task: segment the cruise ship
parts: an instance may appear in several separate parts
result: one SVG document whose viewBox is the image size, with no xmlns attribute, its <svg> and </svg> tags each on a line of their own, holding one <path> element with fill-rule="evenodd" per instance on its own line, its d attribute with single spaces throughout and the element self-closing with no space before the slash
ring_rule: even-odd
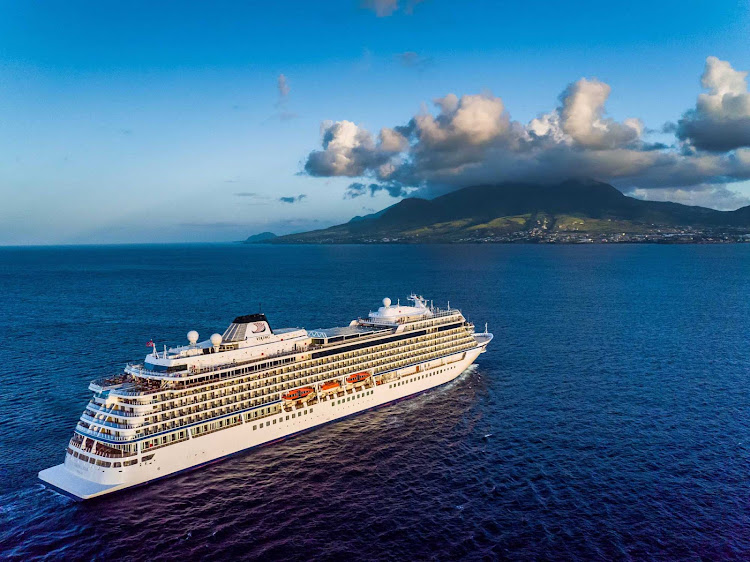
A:
<svg viewBox="0 0 750 562">
<path fill-rule="evenodd" d="M 121 374 L 89 383 L 93 395 L 79 420 L 67 448 L 64 463 L 41 471 L 39 476 L 47 485 L 77 500 L 90 499 L 179 473 L 313 428 L 388 403 L 407 398 L 454 380 L 483 353 L 493 336 L 486 330 L 479 334 L 458 309 L 435 307 L 423 298 L 412 294 L 408 307 L 385 298 L 378 309 L 344 327 L 310 330 L 299 328 L 272 329 L 264 313 L 237 316 L 225 331 L 201 342 L 196 331 L 187 333 L 188 345 L 160 350 L 151 341 L 152 351 L 141 364 L 128 364 Z"/>
</svg>

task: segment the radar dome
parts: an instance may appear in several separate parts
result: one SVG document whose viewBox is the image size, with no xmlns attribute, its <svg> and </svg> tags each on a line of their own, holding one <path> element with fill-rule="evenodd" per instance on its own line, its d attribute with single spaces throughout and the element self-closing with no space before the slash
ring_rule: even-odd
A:
<svg viewBox="0 0 750 562">
<path fill-rule="evenodd" d="M 222 342 L 222 337 L 219 333 L 215 333 L 210 337 L 210 341 L 214 349 L 218 349 Z"/>
<path fill-rule="evenodd" d="M 390 306 L 391 304 L 391 299 L 387 297 L 382 300 L 383 304 L 386 308 Z"/>
<path fill-rule="evenodd" d="M 197 331 L 193 330 L 192 330 L 187 333 L 187 338 L 189 342 L 191 345 L 195 345 L 199 339 L 199 335 Z"/>
</svg>

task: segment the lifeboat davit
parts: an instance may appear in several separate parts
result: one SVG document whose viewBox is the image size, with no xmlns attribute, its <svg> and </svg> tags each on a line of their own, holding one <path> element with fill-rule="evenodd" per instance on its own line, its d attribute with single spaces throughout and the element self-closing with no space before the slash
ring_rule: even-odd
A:
<svg viewBox="0 0 750 562">
<path fill-rule="evenodd" d="M 339 381 L 335 380 L 331 380 L 326 382 L 322 384 L 321 389 L 323 391 L 328 391 L 339 388 L 341 386 L 340 385 Z"/>
<path fill-rule="evenodd" d="M 364 381 L 372 375 L 368 372 L 362 372 L 356 373 L 351 375 L 346 378 L 346 382 L 350 384 L 354 384 L 359 383 Z"/>
<path fill-rule="evenodd" d="M 296 389 L 282 395 L 282 399 L 289 401 L 299 400 L 306 397 L 312 393 L 314 389 L 310 387 L 306 387 L 302 388 Z"/>
</svg>

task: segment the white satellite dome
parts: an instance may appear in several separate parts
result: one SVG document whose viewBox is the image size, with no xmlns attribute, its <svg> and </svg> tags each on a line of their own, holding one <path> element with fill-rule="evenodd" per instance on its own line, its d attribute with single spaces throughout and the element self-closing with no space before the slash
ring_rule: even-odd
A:
<svg viewBox="0 0 750 562">
<path fill-rule="evenodd" d="M 387 298 L 384 298 L 382 302 L 383 302 L 384 307 L 388 308 L 391 304 L 391 302 L 392 302 L 390 298 L 386 297 Z"/>
<path fill-rule="evenodd" d="M 189 342 L 191 345 L 195 345 L 199 339 L 199 335 L 197 331 L 193 330 L 192 330 L 187 333 L 187 338 Z"/>
<path fill-rule="evenodd" d="M 210 337 L 210 341 L 215 350 L 219 350 L 218 349 L 222 342 L 222 337 L 219 333 L 215 333 Z"/>
</svg>

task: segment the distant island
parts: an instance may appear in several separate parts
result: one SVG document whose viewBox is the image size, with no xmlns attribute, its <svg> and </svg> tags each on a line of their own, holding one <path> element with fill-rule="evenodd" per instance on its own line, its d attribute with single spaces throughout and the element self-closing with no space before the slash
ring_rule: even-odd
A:
<svg viewBox="0 0 750 562">
<path fill-rule="evenodd" d="M 354 218 L 347 223 L 324 229 L 282 236 L 264 233 L 251 236 L 245 243 L 301 244 L 382 243 L 697 243 L 750 242 L 750 205 L 730 212 L 669 202 L 646 201 L 626 196 L 610 184 L 589 180 L 569 180 L 553 185 L 513 183 L 467 187 L 432 199 L 408 198 L 375 214 Z"/>
<path fill-rule="evenodd" d="M 276 234 L 269 232 L 264 232 L 249 236 L 243 243 L 252 243 L 267 242 L 278 237 Z"/>
</svg>

